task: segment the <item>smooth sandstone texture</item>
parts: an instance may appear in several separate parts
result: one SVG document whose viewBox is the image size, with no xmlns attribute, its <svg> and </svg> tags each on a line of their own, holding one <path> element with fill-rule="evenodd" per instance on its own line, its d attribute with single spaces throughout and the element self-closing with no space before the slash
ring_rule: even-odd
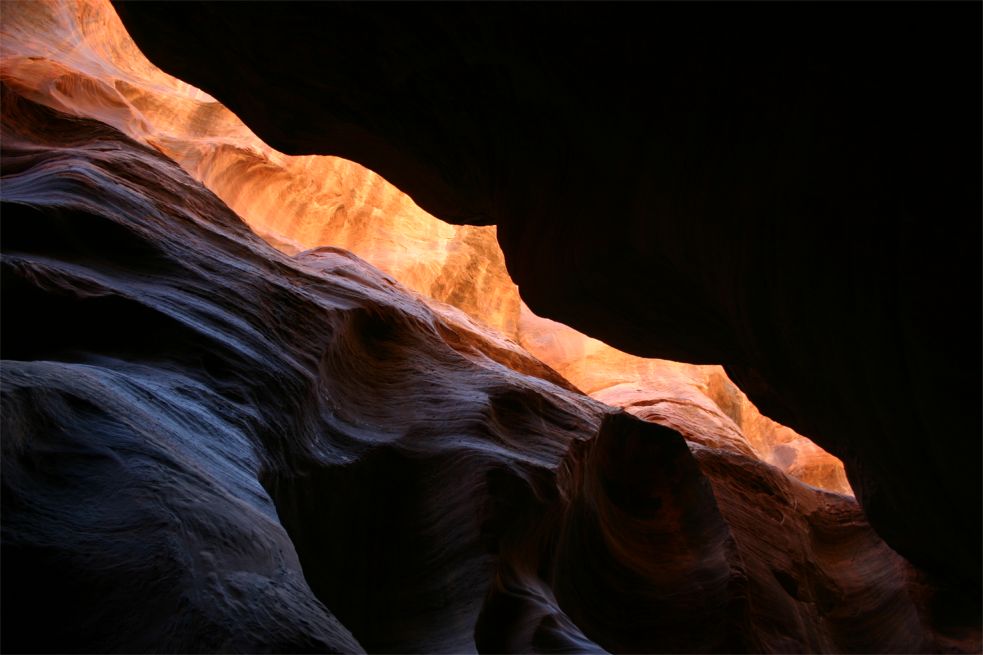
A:
<svg viewBox="0 0 983 655">
<path fill-rule="evenodd" d="M 260 240 L 224 203 L 166 157 L 102 123 L 63 114 L 25 99 L 4 85 L 2 100 L 3 330 L 2 542 L 4 651 L 453 652 L 930 652 L 979 649 L 979 630 L 959 612 L 959 597 L 913 568 L 875 536 L 853 499 L 804 485 L 750 456 L 686 443 L 676 431 L 615 410 L 580 393 L 530 355 L 468 322 L 442 315 L 386 275 L 346 251 L 326 247 L 289 257 Z"/>
<path fill-rule="evenodd" d="M 812 485 L 852 494 L 840 462 L 799 435 L 761 416 L 718 366 L 697 366 L 629 356 L 564 326 L 535 316 L 524 304 L 508 274 L 493 227 L 451 226 L 422 211 L 409 197 L 366 168 L 341 158 L 321 156 L 291 157 L 269 148 L 232 114 L 213 99 L 158 70 L 136 49 L 108 2 L 88 1 L 51 3 L 11 3 L 4 19 L 3 78 L 33 100 L 66 112 L 103 121 L 167 155 L 227 203 L 270 243 L 290 254 L 325 245 L 344 248 L 362 257 L 425 297 L 452 305 L 516 342 L 581 389 L 611 405 L 629 408 L 636 415 L 681 429 L 686 438 L 755 454 Z"/>
<path fill-rule="evenodd" d="M 699 363 L 719 363 L 765 414 L 810 437 L 843 461 L 856 495 L 879 533 L 908 558 L 980 594 L 982 541 L 980 351 L 981 130 L 979 3 L 709 5 L 681 3 L 559 7 L 547 5 L 393 7 L 303 3 L 274 13 L 260 6 L 183 4 L 179 7 L 121 2 L 116 5 L 129 31 L 152 62 L 214 95 L 273 147 L 290 154 L 337 154 L 376 170 L 433 215 L 452 222 L 496 226 L 509 271 L 531 309 L 635 355 Z"/>
</svg>

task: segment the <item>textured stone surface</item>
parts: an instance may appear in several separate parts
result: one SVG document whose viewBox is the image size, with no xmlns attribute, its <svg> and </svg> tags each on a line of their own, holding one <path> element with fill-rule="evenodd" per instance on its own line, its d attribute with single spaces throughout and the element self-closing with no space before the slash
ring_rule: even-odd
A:
<svg viewBox="0 0 983 655">
<path fill-rule="evenodd" d="M 101 123 L 71 117 L 22 99 L 5 87 L 2 99 L 3 323 L 2 590 L 4 651 L 241 651 L 551 652 L 926 651 L 979 648 L 978 629 L 957 611 L 965 601 L 917 572 L 874 535 L 852 499 L 807 487 L 749 456 L 687 444 L 677 432 L 622 413 L 581 394 L 518 348 L 443 315 L 354 255 L 330 247 L 288 258 L 262 241 L 218 199 L 169 160 Z"/>
<path fill-rule="evenodd" d="M 455 306 L 523 346 L 583 390 L 615 406 L 632 407 L 637 415 L 682 429 L 687 439 L 731 445 L 744 453 L 749 439 L 762 458 L 816 486 L 850 494 L 841 464 L 802 437 L 765 419 L 728 380 L 719 366 L 694 366 L 628 356 L 559 324 L 537 318 L 525 306 L 507 272 L 493 227 L 451 226 L 422 211 L 411 199 L 374 173 L 350 161 L 326 156 L 291 157 L 272 150 L 226 109 L 206 95 L 174 79 L 149 64 L 136 49 L 108 2 L 12 3 L 4 21 L 10 37 L 3 45 L 3 68 L 6 81 L 37 101 L 73 114 L 106 122 L 164 153 L 220 197 L 270 243 L 291 254 L 324 245 L 344 248 L 362 257 L 425 297 Z M 681 428 L 687 422 L 698 425 L 700 430 Z"/>
<path fill-rule="evenodd" d="M 354 252 L 424 295 L 456 306 L 509 335 L 516 332 L 520 299 L 508 275 L 493 227 L 454 226 L 433 218 L 392 185 L 359 164 L 335 157 L 295 157 L 281 154 L 264 143 L 229 110 L 204 93 L 157 69 L 138 51 L 108 1 L 68 0 L 61 2 L 9 2 L 4 21 L 5 39 L 1 45 L 4 78 L 25 96 L 62 111 L 104 122 L 167 155 L 234 209 L 259 234 L 290 254 L 328 244 Z"/>
<path fill-rule="evenodd" d="M 518 341 L 522 346 L 591 396 L 610 405 L 623 408 L 638 417 L 677 429 L 689 441 L 758 458 L 773 465 L 803 481 L 821 488 L 852 495 L 841 462 L 816 446 L 809 440 L 761 415 L 742 392 L 732 383 L 720 366 L 694 365 L 663 360 L 641 358 L 622 352 L 560 324 L 536 316 L 523 304 L 519 322 Z"/>
<path fill-rule="evenodd" d="M 841 458 L 866 514 L 889 543 L 919 564 L 979 590 L 981 576 L 980 303 L 981 206 L 979 4 L 821 4 L 576 6 L 412 7 L 301 5 L 273 14 L 257 6 L 117 4 L 142 51 L 162 68 L 214 94 L 275 148 L 291 154 L 339 154 L 376 170 L 440 219 L 496 226 L 510 273 L 530 308 L 635 355 L 722 365 L 761 410 Z"/>
<path fill-rule="evenodd" d="M 2 10 L 2 648 L 5 651 L 980 652 L 979 595 L 913 567 L 881 540 L 851 497 L 815 490 L 764 464 L 762 458 L 835 489 L 836 472 L 826 470 L 800 436 L 763 418 L 718 367 L 654 362 L 620 352 L 515 306 L 487 321 L 506 331 L 505 336 L 459 310 L 416 293 L 342 248 L 299 252 L 284 240 L 280 252 L 260 240 L 202 181 L 240 198 L 271 225 L 307 216 L 306 182 L 323 171 L 337 178 L 337 190 L 323 199 L 333 213 L 352 206 L 352 216 L 331 226 L 379 258 L 401 239 L 369 225 L 380 214 L 411 219 L 408 199 L 350 162 L 320 169 L 322 158 L 287 158 L 266 148 L 214 100 L 183 83 L 154 72 L 119 35 L 104 30 L 113 18 L 104 3 L 6 3 Z M 453 277 L 454 285 L 431 285 L 477 253 L 491 254 L 489 228 L 474 228 L 481 249 L 456 251 L 455 240 L 469 229 L 419 222 L 419 249 L 437 254 L 416 276 L 419 292 L 468 296 L 491 278 Z M 276 191 L 258 192 L 251 181 L 271 180 Z M 615 402 L 658 426 L 602 404 Z M 493 318 L 515 312 L 514 330 Z M 482 306 L 456 304 L 481 318 Z"/>
</svg>

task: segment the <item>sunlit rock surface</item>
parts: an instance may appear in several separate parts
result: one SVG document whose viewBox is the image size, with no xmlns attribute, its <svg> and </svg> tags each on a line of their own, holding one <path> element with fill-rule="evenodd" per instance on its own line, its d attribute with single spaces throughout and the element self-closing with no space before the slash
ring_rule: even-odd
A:
<svg viewBox="0 0 983 655">
<path fill-rule="evenodd" d="M 750 456 L 686 443 L 677 432 L 615 410 L 576 391 L 533 357 L 468 321 L 436 313 L 420 297 L 352 254 L 328 247 L 289 257 L 260 240 L 224 203 L 167 158 L 97 121 L 68 116 L 26 101 L 5 87 L 2 99 L 3 325 L 2 590 L 4 651 L 575 652 L 929 652 L 978 648 L 978 634 L 955 612 L 952 594 L 916 571 L 875 536 L 852 499 L 804 485 Z"/>
<path fill-rule="evenodd" d="M 5 652 L 148 651 L 331 652 L 979 652 L 978 600 L 913 567 L 876 536 L 854 499 L 808 485 L 844 490 L 841 468 L 803 438 L 761 416 L 719 369 L 632 357 L 529 312 L 510 285 L 491 229 L 443 226 L 365 168 L 335 158 L 288 158 L 266 147 L 210 97 L 153 69 L 134 51 L 107 4 L 5 3 L 2 7 L 2 372 L 2 648 Z M 384 271 L 337 246 L 360 250 Z M 336 246 L 306 250 L 326 237 Z"/>
<path fill-rule="evenodd" d="M 425 213 L 409 197 L 363 166 L 334 156 L 285 156 L 264 144 L 228 110 L 203 93 L 158 70 L 136 49 L 108 2 L 85 0 L 80 2 L 10 3 L 4 19 L 3 78 L 33 100 L 72 114 L 98 119 L 163 152 L 226 202 L 259 234 L 288 254 L 326 245 L 348 249 L 428 298 L 450 304 L 512 339 L 582 390 L 611 405 L 627 408 L 638 416 L 680 429 L 687 439 L 753 454 L 815 486 L 851 494 L 841 463 L 798 434 L 763 417 L 717 366 L 696 366 L 630 356 L 564 326 L 535 316 L 520 300 L 495 237 L 495 227 L 451 226 Z"/>
<path fill-rule="evenodd" d="M 841 457 L 865 514 L 888 543 L 913 561 L 980 595 L 983 572 L 983 514 L 980 394 L 982 204 L 980 3 L 731 3 L 585 4 L 412 5 L 296 3 L 271 13 L 260 5 L 115 3 L 131 35 L 155 64 L 219 98 L 270 145 L 286 153 L 342 155 L 376 170 L 435 216 L 458 224 L 495 225 L 508 268 L 530 309 L 636 355 L 721 365 L 761 411 Z"/>
<path fill-rule="evenodd" d="M 842 493 L 851 493 L 841 463 L 807 439 L 761 415 L 719 366 L 696 365 L 636 357 L 619 351 L 563 325 L 536 316 L 523 304 L 520 316 L 518 341 L 529 351 L 594 398 L 611 405 L 624 408 L 638 417 L 677 429 L 689 441 L 757 457 L 812 485 Z"/>
<path fill-rule="evenodd" d="M 63 2 L 8 2 L 0 47 L 5 79 L 30 98 L 68 113 L 98 119 L 163 152 L 218 195 L 260 234 L 288 253 L 324 245 L 340 246 L 361 256 L 426 296 L 453 304 L 507 334 L 515 333 L 520 300 L 508 276 L 492 227 L 452 226 L 427 215 L 406 195 L 361 165 L 334 157 L 292 157 L 281 154 L 263 143 L 233 114 L 209 96 L 154 68 L 134 45 L 107 0 L 67 0 Z"/>
</svg>

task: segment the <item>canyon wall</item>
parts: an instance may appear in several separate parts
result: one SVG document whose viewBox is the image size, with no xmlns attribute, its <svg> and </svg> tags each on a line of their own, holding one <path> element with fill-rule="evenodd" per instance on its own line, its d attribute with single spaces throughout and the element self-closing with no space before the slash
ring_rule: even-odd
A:
<svg viewBox="0 0 983 655">
<path fill-rule="evenodd" d="M 495 226 L 508 269 L 530 309 L 635 355 L 722 366 L 764 414 L 809 437 L 843 461 L 853 489 L 878 533 L 907 558 L 978 594 L 983 569 L 980 394 L 981 196 L 980 5 L 967 3 L 866 5 L 824 4 L 572 6 L 412 7 L 301 4 L 282 11 L 194 3 L 172 8 L 118 1 L 114 6 L 143 52 L 163 69 L 213 94 L 274 148 L 290 154 L 334 154 L 359 162 L 384 176 L 435 216 L 451 222 Z"/>
<path fill-rule="evenodd" d="M 1 51 L 4 79 L 32 99 L 71 114 L 101 120 L 167 155 L 222 199 L 270 243 L 290 254 L 325 245 L 340 247 L 357 254 L 427 298 L 452 305 L 521 345 L 583 390 L 615 406 L 642 408 L 636 414 L 663 423 L 666 415 L 651 409 L 667 396 L 684 400 L 702 429 L 684 431 L 687 438 L 748 447 L 769 462 L 807 482 L 843 493 L 851 492 L 840 462 L 801 436 L 766 419 L 729 380 L 720 366 L 696 366 L 630 356 L 562 325 L 536 317 L 520 299 L 517 286 L 510 279 L 493 227 L 449 225 L 424 212 L 408 197 L 379 176 L 352 161 L 326 156 L 291 157 L 272 150 L 215 99 L 157 70 L 138 52 L 109 3 L 86 0 L 79 2 L 11 4 L 4 23 L 5 37 Z"/>
<path fill-rule="evenodd" d="M 979 648 L 978 634 L 959 612 L 959 596 L 913 568 L 875 536 L 854 500 L 802 484 L 751 456 L 689 444 L 673 429 L 643 421 L 585 396 L 524 351 L 459 317 L 440 315 L 415 294 L 349 252 L 327 247 L 288 257 L 262 241 L 223 202 L 167 158 L 105 124 L 36 105 L 4 85 L 2 129 L 3 294 L 2 473 L 3 649 L 12 652 L 217 652 L 619 652 L 931 652 Z"/>
<path fill-rule="evenodd" d="M 761 415 L 720 366 L 676 363 L 639 356 L 692 349 L 712 324 L 689 332 L 651 332 L 629 354 L 534 313 L 520 299 L 507 271 L 519 274 L 523 299 L 534 267 L 557 269 L 532 282 L 540 305 L 556 274 L 578 291 L 604 288 L 610 297 L 557 296 L 578 323 L 605 336 L 632 311 L 689 331 L 692 282 L 648 296 L 639 277 L 616 278 L 645 240 L 610 252 L 603 232 L 549 227 L 560 206 L 511 212 L 501 227 L 444 225 L 376 174 L 345 159 L 282 155 L 262 141 L 210 95 L 168 76 L 143 59 L 106 2 L 5 2 L 2 17 L 2 647 L 7 652 L 980 652 L 979 592 L 964 537 L 973 537 L 972 494 L 959 495 L 979 481 L 965 431 L 922 442 L 923 459 L 902 490 L 897 472 L 910 468 L 914 426 L 878 442 L 885 427 L 922 410 L 905 406 L 909 388 L 932 380 L 896 379 L 896 365 L 876 369 L 892 334 L 868 357 L 823 362 L 827 350 L 788 350 L 792 400 L 801 422 L 822 413 L 823 443 L 839 444 L 852 475 L 863 483 L 858 505 L 836 460 L 793 431 Z M 400 177 L 420 199 L 431 191 L 451 217 L 473 219 L 466 197 L 475 189 L 454 176 L 485 175 L 478 157 L 446 179 Z M 746 268 L 732 267 L 735 310 L 751 312 L 736 339 L 753 338 L 773 303 L 737 302 Z M 579 200 L 609 228 L 623 199 L 582 184 Z M 755 401 L 775 383 L 775 369 L 720 359 L 741 372 Z M 951 402 L 928 434 L 959 424 L 972 386 L 951 389 Z M 903 523 L 877 500 L 896 502 L 934 485 Z M 876 301 L 843 328 L 866 334 L 882 323 Z M 554 248 L 594 241 L 587 258 L 562 259 Z M 807 333 L 829 324 L 804 325 L 776 315 L 768 326 Z M 313 6 L 360 20 L 379 14 L 350 6 Z M 223 12 L 214 5 L 183 29 L 192 34 Z M 272 42 L 292 11 L 267 13 Z M 693 265 L 711 264 L 721 245 L 710 239 Z M 243 24 L 233 21 L 211 44 L 224 49 Z M 460 106 L 438 85 L 424 87 L 444 108 Z M 672 271 L 656 258 L 646 274 L 672 283 Z M 158 38 L 188 9 L 170 4 Z M 263 85 L 263 66 L 243 69 L 244 83 Z M 414 41 L 369 40 L 405 55 Z M 515 200 L 516 178 L 487 196 Z M 535 20 L 511 34 L 518 44 L 537 33 Z M 305 130 L 303 109 L 282 130 Z M 348 145 L 366 144 L 373 134 L 359 129 Z M 280 91 L 303 99 L 310 82 Z M 927 284 L 902 278 L 897 303 L 911 300 L 903 284 Z M 646 331 L 628 325 L 622 347 Z M 788 276 L 803 267 L 788 253 Z"/>
</svg>

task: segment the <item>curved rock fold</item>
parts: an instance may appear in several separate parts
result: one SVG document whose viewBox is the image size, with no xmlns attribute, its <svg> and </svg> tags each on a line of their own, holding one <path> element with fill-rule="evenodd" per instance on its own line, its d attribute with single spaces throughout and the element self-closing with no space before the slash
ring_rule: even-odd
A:
<svg viewBox="0 0 983 655">
<path fill-rule="evenodd" d="M 926 382 L 919 375 L 945 368 L 916 343 L 936 333 L 916 313 L 934 277 L 902 266 L 912 233 L 884 237 L 894 250 L 816 263 L 798 223 L 766 220 L 719 228 L 746 251 L 716 242 L 689 262 L 684 246 L 700 237 L 713 210 L 670 228 L 619 210 L 654 197 L 623 195 L 611 206 L 618 249 L 589 244 L 586 215 L 600 216 L 598 196 L 582 184 L 584 204 L 558 192 L 587 178 L 606 189 L 625 182 L 616 169 L 575 168 L 583 149 L 608 147 L 589 129 L 537 203 L 523 204 L 528 169 L 503 167 L 518 142 L 531 167 L 547 169 L 569 121 L 524 123 L 516 112 L 528 100 L 532 118 L 550 115 L 545 98 L 578 100 L 577 81 L 609 59 L 580 71 L 550 66 L 557 54 L 533 45 L 543 9 L 516 7 L 527 20 L 507 34 L 516 51 L 499 66 L 477 46 L 498 43 L 498 17 L 475 26 L 460 7 L 413 36 L 374 9 L 334 6 L 311 9 L 381 29 L 366 47 L 414 65 L 437 52 L 464 54 L 434 70 L 480 71 L 491 99 L 512 79 L 495 132 L 509 137 L 494 148 L 466 117 L 432 130 L 432 141 L 398 139 L 399 120 L 362 125 L 378 106 L 347 74 L 373 63 L 343 59 L 323 83 L 339 95 L 324 132 L 311 129 L 304 84 L 270 99 L 301 98 L 295 122 L 273 131 L 278 146 L 313 134 L 312 148 L 338 144 L 379 162 L 444 217 L 502 220 L 495 248 L 495 227 L 443 225 L 372 172 L 340 159 L 287 157 L 267 146 L 212 97 L 159 71 L 139 54 L 104 1 L 4 5 L 0 150 L 2 353 L 2 649 L 8 652 L 765 652 L 980 652 L 979 595 L 967 554 L 976 523 L 951 524 L 975 500 L 959 495 L 974 482 L 966 460 L 944 481 L 937 470 L 973 451 L 964 433 L 952 433 L 951 454 L 913 437 L 924 432 L 924 406 L 901 408 Z M 505 259 L 536 308 L 622 338 L 639 354 L 721 356 L 726 368 L 652 360 L 621 351 L 532 313 L 507 275 Z M 460 106 L 440 75 L 411 84 L 399 68 L 380 67 L 378 85 L 423 94 L 404 120 L 425 122 L 433 106 Z M 171 21 L 154 5 L 121 9 L 150 54 L 173 63 Z M 791 417 L 843 456 L 860 502 L 853 498 L 839 462 L 797 433 L 762 416 L 728 373 L 772 414 Z M 202 76 L 210 81 L 248 22 L 193 46 L 218 53 Z M 778 302 L 814 274 L 816 308 Z M 857 323 L 828 330 L 845 348 L 799 349 L 846 315 Z M 900 321 L 866 360 L 853 356 L 891 315 Z M 911 527 L 898 521 L 899 504 L 932 482 L 939 486 L 911 508 Z M 617 310 L 604 320 L 584 304 L 602 287 Z M 886 429 L 899 426 L 897 451 L 869 457 Z M 270 21 L 271 39 L 305 13 L 295 6 Z M 623 52 L 649 56 L 647 40 L 627 28 Z M 904 490 L 895 476 L 912 469 L 915 449 L 927 460 Z M 189 32 L 206 28 L 229 8 L 211 6 Z M 846 217 L 816 239 L 824 246 L 845 235 Z M 799 319 L 837 304 L 844 311 L 807 326 Z M 269 82 L 265 64 L 247 72 L 253 89 Z M 938 425 L 969 427 L 960 405 Z M 618 277 L 645 261 L 649 282 Z M 141 26 L 146 17 L 160 18 L 160 34 L 150 39 Z M 453 29 L 461 19 L 475 29 L 474 45 Z M 635 115 L 621 97 L 614 105 L 630 128 Z M 771 261 L 789 279 L 768 276 L 755 262 Z M 856 286 L 853 300 L 833 299 L 847 279 Z M 526 74 L 504 75 L 531 55 L 539 53 Z M 871 246 L 867 223 L 849 253 Z M 601 49 L 610 36 L 601 30 L 584 38 Z M 271 128 L 251 104 L 244 118 Z M 789 245 L 782 253 L 764 253 L 764 242 Z M 415 55 L 419 39 L 434 40 L 434 49 Z M 955 503 L 925 518 L 941 497 Z M 584 15 L 576 9 L 563 23 L 574 28 Z M 549 197 L 571 202 L 543 212 Z M 848 259 L 853 269 L 823 278 Z M 269 66 L 293 51 L 271 51 Z M 882 370 L 888 350 L 903 355 Z M 720 152 L 709 142 L 709 171 Z"/>
</svg>

